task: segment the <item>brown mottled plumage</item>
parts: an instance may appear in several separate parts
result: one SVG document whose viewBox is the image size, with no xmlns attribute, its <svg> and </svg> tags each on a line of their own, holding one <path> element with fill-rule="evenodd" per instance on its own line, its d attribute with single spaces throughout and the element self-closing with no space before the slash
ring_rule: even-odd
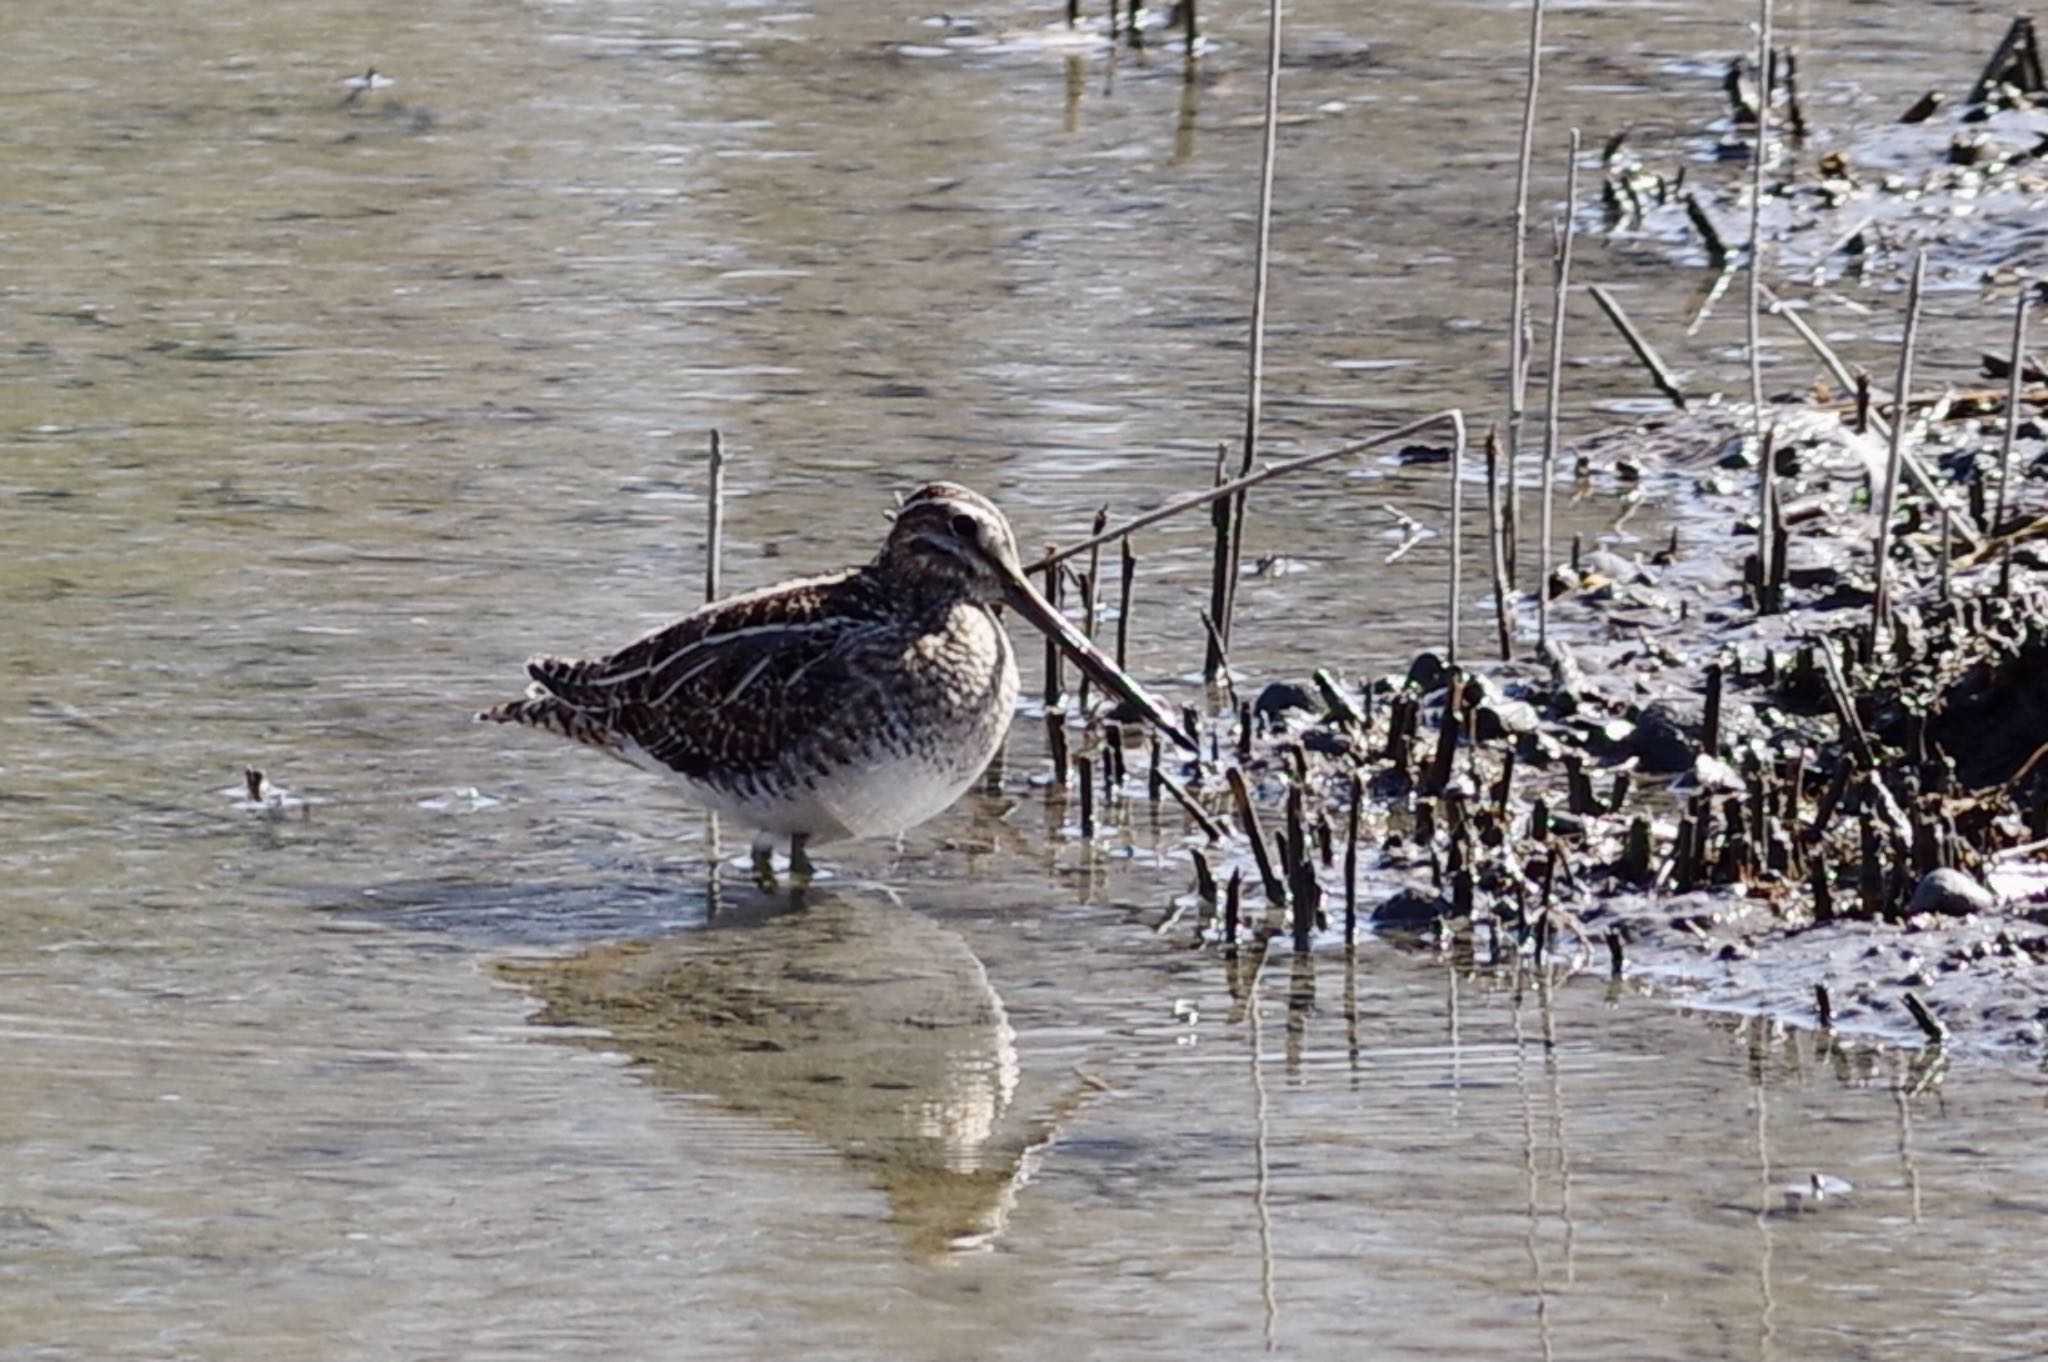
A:
<svg viewBox="0 0 2048 1362">
<path fill-rule="evenodd" d="M 711 604 L 601 659 L 573 660 L 543 656 L 529 661 L 530 697 L 488 709 L 480 719 L 542 728 L 680 781 L 696 802 L 769 834 L 789 835 L 799 855 L 805 842 L 900 832 L 946 808 L 970 785 L 999 748 L 1012 716 L 1018 684 L 1014 653 L 995 608 L 1007 603 L 1059 641 L 1092 676 L 1184 742 L 1170 716 L 1069 626 L 1024 580 L 1009 525 L 991 502 L 960 486 L 938 483 L 918 491 L 902 507 L 875 561 L 835 575 L 798 580 Z"/>
</svg>

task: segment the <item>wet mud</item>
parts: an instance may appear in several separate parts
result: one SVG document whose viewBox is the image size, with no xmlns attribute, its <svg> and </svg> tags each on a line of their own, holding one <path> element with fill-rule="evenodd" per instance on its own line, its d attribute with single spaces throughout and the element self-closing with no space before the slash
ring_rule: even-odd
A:
<svg viewBox="0 0 2048 1362">
<path fill-rule="evenodd" d="M 1227 696 L 1208 732 L 1212 763 L 1181 765 L 1162 789 L 1208 812 L 1211 849 L 1197 852 L 1191 906 L 1204 940 L 1290 935 L 1299 950 L 1370 927 L 1514 967 L 1533 960 L 1643 982 L 1713 1006 L 1751 1010 L 1898 1041 L 2039 1055 L 2048 1037 L 2048 590 L 2048 389 L 2024 345 L 1982 357 L 1979 382 L 1895 401 L 1792 316 L 1816 361 L 1813 385 L 1756 406 L 1670 392 L 1677 410 L 1581 441 L 1562 500 L 1613 504 L 1617 528 L 1646 503 L 1662 509 L 1669 537 L 1585 548 L 1577 537 L 1542 586 L 1503 608 L 1499 660 L 1420 655 L 1406 673 L 1347 686 L 1332 671 Z M 2045 182 L 2035 165 L 2046 103 L 2031 25 L 2020 20 L 1957 108 L 1876 131 L 1775 185 L 1761 223 L 1788 268 L 1844 250 L 1860 270 L 1933 246 L 1947 269 L 1977 261 L 1986 303 L 2015 304 L 2007 259 Z M 1659 182 L 1656 208 L 1610 144 L 1607 207 L 1642 228 L 1668 207 L 1706 237 L 1724 285 L 1733 269 L 1710 223 L 1741 200 L 1734 170 L 1724 190 Z M 1731 130 L 1755 119 L 1753 73 L 1730 66 Z M 1803 137 L 1803 115 L 1779 81 L 1780 115 Z M 1930 368 L 1967 371 L 1978 356 L 1943 354 Z M 1920 285 L 1915 272 L 1903 345 L 1910 354 Z M 1878 162 L 1886 174 L 1858 183 L 1847 167 Z M 1838 218 L 1861 210 L 1864 225 L 1842 238 Z M 1963 141 L 2005 149 L 1961 157 Z"/>
</svg>

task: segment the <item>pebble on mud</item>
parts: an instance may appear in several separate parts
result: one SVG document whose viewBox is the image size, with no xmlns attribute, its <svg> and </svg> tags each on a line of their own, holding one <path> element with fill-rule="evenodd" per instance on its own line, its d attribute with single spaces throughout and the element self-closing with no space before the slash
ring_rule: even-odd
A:
<svg viewBox="0 0 2048 1362">
<path fill-rule="evenodd" d="M 1442 896 L 1413 888 L 1406 888 L 1380 903 L 1372 912 L 1371 923 L 1380 932 L 1403 933 L 1418 933 L 1434 931 L 1438 923 L 1453 912 L 1453 905 Z"/>
<path fill-rule="evenodd" d="M 1956 915 L 1991 911 L 1997 907 L 1999 900 L 1994 894 L 1965 872 L 1951 868 L 1941 868 L 1927 873 L 1916 886 L 1909 904 L 1909 911 Z"/>
</svg>

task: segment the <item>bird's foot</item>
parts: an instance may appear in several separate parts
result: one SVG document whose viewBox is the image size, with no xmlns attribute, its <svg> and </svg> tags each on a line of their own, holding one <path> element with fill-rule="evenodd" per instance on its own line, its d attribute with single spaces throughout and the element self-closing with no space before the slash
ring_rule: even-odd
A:
<svg viewBox="0 0 2048 1362">
<path fill-rule="evenodd" d="M 774 893 L 779 886 L 773 863 L 773 844 L 771 839 L 764 836 L 755 838 L 751 847 L 752 874 L 756 887 L 765 892 Z"/>
<path fill-rule="evenodd" d="M 815 867 L 807 855 L 808 835 L 795 833 L 791 838 L 790 871 L 793 887 L 800 889 L 809 886 L 815 874 Z"/>
</svg>

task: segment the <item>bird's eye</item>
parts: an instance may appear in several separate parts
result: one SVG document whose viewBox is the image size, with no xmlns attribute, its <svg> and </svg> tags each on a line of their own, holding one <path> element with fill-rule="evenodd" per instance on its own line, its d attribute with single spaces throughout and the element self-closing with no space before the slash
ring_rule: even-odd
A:
<svg viewBox="0 0 2048 1362">
<path fill-rule="evenodd" d="M 964 541 L 971 543 L 978 541 L 978 522 L 971 516 L 964 514 L 958 514 L 951 518 L 950 526 L 954 534 Z"/>
</svg>

